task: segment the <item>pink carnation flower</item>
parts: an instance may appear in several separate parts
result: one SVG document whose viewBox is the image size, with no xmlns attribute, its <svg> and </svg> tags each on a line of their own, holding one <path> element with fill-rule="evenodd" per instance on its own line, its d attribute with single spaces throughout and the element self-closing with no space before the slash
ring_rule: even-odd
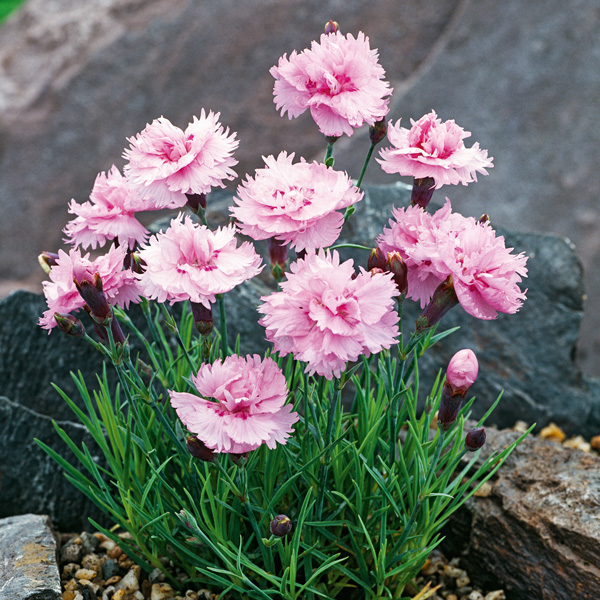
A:
<svg viewBox="0 0 600 600">
<path fill-rule="evenodd" d="M 193 381 L 201 397 L 189 393 L 170 391 L 171 403 L 185 426 L 192 432 L 209 448 L 220 453 L 233 453 L 240 454 L 254 450 L 264 443 L 271 449 L 275 448 L 276 443 L 285 444 L 292 430 L 292 426 L 299 418 L 297 413 L 292 411 L 292 404 L 286 403 L 288 391 L 285 377 L 275 362 L 270 358 L 261 359 L 258 355 L 243 357 L 234 355 L 210 364 L 203 364 Z"/>
<path fill-rule="evenodd" d="M 128 138 L 131 147 L 125 150 L 123 156 L 129 161 L 124 168 L 125 175 L 141 197 L 148 202 L 147 209 L 176 208 L 184 206 L 187 201 L 186 194 L 206 194 L 213 186 L 224 187 L 223 180 L 233 180 L 237 174 L 231 169 L 238 162 L 231 156 L 239 143 L 235 138 L 235 133 L 229 134 L 229 129 L 224 130 L 218 119 L 221 114 L 210 111 L 207 116 L 203 108 L 199 119 L 195 116 L 184 132 L 172 124 L 167 118 L 161 117 L 155 120 L 135 137 Z"/>
<path fill-rule="evenodd" d="M 478 362 L 475 353 L 469 349 L 464 349 L 455 353 L 449 362 L 446 375 L 448 384 L 452 387 L 454 393 L 465 393 L 472 386 L 476 379 L 478 374 Z"/>
<path fill-rule="evenodd" d="M 123 263 L 126 252 L 126 246 L 110 247 L 107 253 L 91 261 L 88 254 L 82 256 L 79 248 L 72 249 L 68 254 L 59 249 L 57 262 L 51 269 L 49 275 L 50 281 L 43 282 L 43 290 L 48 307 L 39 321 L 40 326 L 49 330 L 56 326 L 54 313 L 61 313 L 66 314 L 84 307 L 85 302 L 78 292 L 74 280 L 80 283 L 85 280 L 93 283 L 95 274 L 98 274 L 102 282 L 103 291 L 109 304 L 127 308 L 130 302 L 139 302 L 139 293 L 135 276 L 130 270 L 123 270 Z"/>
<path fill-rule="evenodd" d="M 289 244 L 297 250 L 313 250 L 331 245 L 339 236 L 344 220 L 343 214 L 337 211 L 358 202 L 364 194 L 354 186 L 346 173 L 333 170 L 320 163 L 308 163 L 303 159 L 298 163 L 292 164 L 294 154 L 289 155 L 282 151 L 277 158 L 270 156 L 264 159 L 267 168 L 258 169 L 254 179 L 249 177 L 237 190 L 238 197 L 234 197 L 237 206 L 230 209 L 238 221 L 238 225 L 242 233 L 256 240 L 261 240 L 273 237 L 285 244 Z"/>
<path fill-rule="evenodd" d="M 291 265 L 291 272 L 281 284 L 281 291 L 261 298 L 265 302 L 257 309 L 265 315 L 259 322 L 266 328 L 266 337 L 281 355 L 293 353 L 296 358 L 307 363 L 306 373 L 317 373 L 329 379 L 340 376 L 348 361 L 354 361 L 364 354 L 368 356 L 397 343 L 398 327 L 398 315 L 394 309 L 394 299 L 399 293 L 390 273 L 371 274 L 363 269 L 354 279 L 353 261 L 349 260 L 341 264 L 338 253 L 321 251 L 316 254 L 311 253 Z"/>
<path fill-rule="evenodd" d="M 460 183 L 465 185 L 477 180 L 476 172 L 487 175 L 486 168 L 492 167 L 493 158 L 488 158 L 487 151 L 480 149 L 477 142 L 470 148 L 465 147 L 463 140 L 472 135 L 460 127 L 452 120 L 441 122 L 434 110 L 415 122 L 411 120 L 412 126 L 411 130 L 400 127 L 400 121 L 388 124 L 388 138 L 393 146 L 381 150 L 379 162 L 386 173 L 398 173 L 404 176 L 412 176 L 417 179 L 434 178 L 436 190 L 446 184 L 456 185 Z"/>
<path fill-rule="evenodd" d="M 285 55 L 280 58 L 278 65 L 271 68 L 270 73 L 276 80 L 274 87 L 274 99 L 277 109 L 281 108 L 283 116 L 287 112 L 290 119 L 298 116 L 308 109 L 323 135 L 339 137 L 343 134 L 351 136 L 355 127 L 360 127 L 365 123 L 372 125 L 387 114 L 389 97 L 392 91 L 388 82 L 384 81 L 385 71 L 378 62 L 377 50 L 371 50 L 368 38 L 360 31 L 356 39 L 350 34 L 344 36 L 339 32 L 321 35 L 320 42 L 313 41 L 310 49 L 306 49 L 299 54 L 293 51 L 289 59 Z"/>
<path fill-rule="evenodd" d="M 138 276 L 140 288 L 145 297 L 162 302 L 169 300 L 171 304 L 175 302 L 188 300 L 203 304 L 207 309 L 216 300 L 215 295 L 226 293 L 244 281 L 253 277 L 262 270 L 261 259 L 250 242 L 243 242 L 238 248 L 233 225 L 212 231 L 203 225 L 194 224 L 189 216 L 180 215 L 173 219 L 168 229 L 151 237 L 147 245 L 140 250 L 139 255 L 146 264 L 145 271 Z"/>
<path fill-rule="evenodd" d="M 132 250 L 136 244 L 144 243 L 148 236 L 148 230 L 135 218 L 134 213 L 145 209 L 137 195 L 133 193 L 125 178 L 121 175 L 118 169 L 113 165 L 107 176 L 103 171 L 97 176 L 90 197 L 90 201 L 80 204 L 72 200 L 69 206 L 69 212 L 78 216 L 67 224 L 63 231 L 68 237 L 64 242 L 80 245 L 84 248 L 100 246 L 104 246 L 107 240 L 117 239 L 121 245 L 127 245 Z"/>
<path fill-rule="evenodd" d="M 472 218 L 451 212 L 450 202 L 447 198 L 446 205 L 431 215 L 418 206 L 392 210 L 394 218 L 378 239 L 379 248 L 384 252 L 398 251 L 407 265 L 408 271 L 408 297 L 420 301 L 422 308 L 428 303 L 438 285 L 452 275 L 454 288 L 459 301 L 467 313 L 481 319 L 494 319 L 498 312 L 513 313 L 519 309 L 525 297 L 518 284 L 527 273 L 525 266 L 527 258 L 523 253 L 517 255 L 511 254 L 512 248 L 506 248 L 503 236 L 497 237 L 489 223 L 481 223 Z"/>
</svg>

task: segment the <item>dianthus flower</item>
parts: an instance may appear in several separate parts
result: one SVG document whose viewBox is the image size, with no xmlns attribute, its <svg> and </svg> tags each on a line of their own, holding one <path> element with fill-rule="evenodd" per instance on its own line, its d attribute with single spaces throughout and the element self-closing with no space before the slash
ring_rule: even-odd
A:
<svg viewBox="0 0 600 600">
<path fill-rule="evenodd" d="M 451 212 L 450 200 L 446 200 L 446 205 L 431 215 L 418 206 L 393 210 L 394 219 L 378 239 L 379 248 L 384 252 L 398 251 L 408 267 L 408 297 L 420 301 L 422 308 L 428 303 L 438 285 L 451 276 L 458 301 L 469 314 L 481 319 L 496 319 L 497 312 L 514 313 L 519 309 L 525 297 L 518 284 L 527 273 L 525 266 L 527 258 L 523 253 L 517 255 L 511 254 L 512 248 L 506 248 L 504 238 L 496 236 L 495 232 L 488 223 L 481 223 L 473 218 Z"/>
<path fill-rule="evenodd" d="M 285 376 L 272 358 L 261 359 L 258 355 L 243 357 L 234 355 L 210 364 L 203 364 L 196 376 L 191 378 L 201 397 L 189 393 L 170 391 L 171 404 L 186 427 L 192 432 L 209 448 L 217 452 L 241 454 L 254 450 L 264 443 L 271 449 L 275 448 L 276 443 L 285 444 L 292 430 L 292 426 L 299 418 L 297 413 L 292 411 L 292 404 L 286 403 L 288 392 Z"/>
<path fill-rule="evenodd" d="M 194 224 L 188 215 L 184 218 L 181 214 L 172 220 L 168 229 L 151 237 L 147 245 L 140 250 L 139 256 L 146 264 L 144 273 L 138 275 L 141 293 L 148 298 L 163 302 L 169 300 L 171 304 L 175 302 L 188 300 L 203 304 L 207 309 L 216 300 L 215 295 L 226 293 L 244 281 L 253 277 L 262 270 L 261 259 L 250 242 L 243 242 L 238 248 L 233 225 L 212 231 L 203 225 Z"/>
<path fill-rule="evenodd" d="M 347 361 L 355 361 L 363 354 L 367 356 L 397 343 L 398 327 L 398 315 L 394 309 L 394 299 L 399 293 L 390 273 L 371 274 L 363 270 L 354 278 L 353 260 L 349 260 L 341 264 L 338 253 L 320 250 L 317 254 L 310 253 L 290 266 L 291 272 L 281 284 L 281 291 L 261 298 L 264 302 L 258 310 L 265 315 L 259 322 L 266 328 L 266 337 L 281 355 L 293 353 L 296 358 L 307 363 L 306 373 L 317 373 L 330 379 L 334 376 L 339 377 Z"/>
<path fill-rule="evenodd" d="M 67 314 L 84 307 L 85 302 L 77 289 L 75 282 L 79 283 L 86 281 L 93 283 L 97 273 L 102 281 L 102 290 L 107 299 L 109 304 L 127 308 L 130 302 L 139 302 L 139 293 L 135 276 L 132 271 L 123 269 L 123 263 L 126 252 L 126 246 L 110 247 L 107 253 L 91 261 L 88 254 L 82 256 L 79 248 L 72 249 L 68 254 L 59 249 L 57 262 L 51 269 L 49 275 L 50 281 L 43 282 L 43 290 L 48 307 L 39 321 L 40 326 L 49 330 L 56 326 L 55 313 Z"/>
<path fill-rule="evenodd" d="M 100 246 L 104 246 L 107 240 L 117 239 L 120 244 L 128 246 L 132 249 L 138 244 L 144 243 L 148 236 L 148 230 L 135 218 L 134 213 L 145 209 L 137 194 L 133 193 L 126 179 L 122 176 L 114 164 L 108 174 L 101 172 L 96 179 L 90 197 L 90 201 L 80 204 L 72 200 L 69 206 L 69 213 L 78 216 L 67 224 L 63 231 L 69 237 L 63 241 L 86 248 Z"/>
<path fill-rule="evenodd" d="M 471 135 L 452 120 L 441 122 L 434 110 L 415 122 L 411 120 L 412 128 L 409 130 L 400 126 L 400 121 L 388 124 L 388 138 L 392 146 L 381 150 L 379 162 L 386 173 L 398 173 L 404 176 L 412 176 L 417 179 L 434 178 L 436 190 L 443 185 L 467 184 L 476 181 L 476 172 L 487 175 L 486 168 L 492 167 L 493 158 L 488 158 L 487 151 L 480 149 L 477 142 L 470 148 L 465 147 L 463 140 Z"/>
<path fill-rule="evenodd" d="M 161 117 L 148 124 L 142 132 L 128 139 L 131 148 L 125 150 L 123 156 L 129 161 L 124 168 L 125 175 L 142 199 L 147 201 L 147 209 L 176 208 L 184 206 L 187 201 L 186 194 L 207 194 L 213 186 L 224 187 L 223 180 L 233 180 L 237 175 L 231 168 L 238 162 L 231 156 L 239 143 L 235 138 L 235 133 L 229 134 L 229 129 L 224 130 L 218 119 L 221 114 L 210 111 L 207 116 L 203 108 L 200 118 L 194 117 L 193 122 L 189 123 L 185 131 L 173 125 L 168 119 Z"/>
<path fill-rule="evenodd" d="M 238 221 L 238 226 L 243 234 L 258 240 L 274 237 L 284 244 L 289 244 L 297 250 L 313 250 L 331 245 L 338 237 L 344 221 L 343 213 L 338 212 L 362 199 L 363 193 L 354 186 L 346 173 L 334 170 L 321 163 L 309 163 L 302 159 L 299 163 L 293 164 L 294 153 L 288 156 L 286 152 L 281 152 L 277 158 L 270 156 L 264 159 L 267 168 L 258 169 L 253 180 L 250 176 L 238 189 L 234 201 L 238 205 L 229 209 Z"/>
<path fill-rule="evenodd" d="M 288 59 L 286 55 L 280 58 L 278 65 L 271 68 L 270 73 L 276 80 L 274 87 L 274 101 L 278 110 L 281 108 L 283 116 L 287 112 L 290 119 L 298 116 L 308 109 L 323 135 L 339 137 L 343 134 L 351 136 L 355 127 L 360 127 L 365 123 L 373 125 L 387 114 L 389 97 L 392 91 L 388 82 L 384 81 L 385 71 L 378 62 L 378 52 L 370 48 L 368 37 L 360 31 L 355 39 L 351 34 L 344 36 L 339 32 L 322 34 L 319 42 L 313 41 L 310 49 L 306 49 L 299 54 L 293 51 Z"/>
</svg>

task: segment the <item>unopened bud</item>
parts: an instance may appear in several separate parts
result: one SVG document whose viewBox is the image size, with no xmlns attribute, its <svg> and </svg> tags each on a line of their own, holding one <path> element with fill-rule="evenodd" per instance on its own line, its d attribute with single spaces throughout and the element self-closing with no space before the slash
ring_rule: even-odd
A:
<svg viewBox="0 0 600 600">
<path fill-rule="evenodd" d="M 206 308 L 203 304 L 191 302 L 191 306 L 195 327 L 202 336 L 210 335 L 213 329 L 214 324 L 214 320 L 212 312 L 212 307 Z"/>
<path fill-rule="evenodd" d="M 442 429 L 447 430 L 456 422 L 462 403 L 465 396 L 459 393 L 454 394 L 452 388 L 446 381 L 442 389 L 440 407 L 438 413 L 438 422 Z"/>
<path fill-rule="evenodd" d="M 85 329 L 81 321 L 72 315 L 70 314 L 58 313 L 54 313 L 54 317 L 58 327 L 65 334 L 75 337 L 82 337 L 85 333 Z"/>
<path fill-rule="evenodd" d="M 478 362 L 475 353 L 469 349 L 464 349 L 455 353 L 448 364 L 446 378 L 454 393 L 460 393 L 464 396 L 476 379 L 478 374 Z"/>
<path fill-rule="evenodd" d="M 202 441 L 195 436 L 188 436 L 186 440 L 186 446 L 188 450 L 193 457 L 205 462 L 212 462 L 214 459 L 214 451 L 206 446 Z"/>
<path fill-rule="evenodd" d="M 483 214 L 478 220 L 477 222 L 480 224 L 486 224 L 490 222 L 490 218 L 488 214 Z"/>
<path fill-rule="evenodd" d="M 431 177 L 426 177 L 424 178 L 414 178 L 413 183 L 413 187 L 411 195 L 411 206 L 419 206 L 424 209 L 426 209 L 432 197 L 435 187 L 435 180 Z"/>
<path fill-rule="evenodd" d="M 198 214 L 200 208 L 205 210 L 207 205 L 206 198 L 206 194 L 186 194 L 187 200 L 187 206 L 196 214 Z"/>
<path fill-rule="evenodd" d="M 76 286 L 79 293 L 84 300 L 90 311 L 92 318 L 101 325 L 111 316 L 111 310 L 106 297 L 103 291 L 102 282 L 98 273 L 96 272 L 93 283 L 87 280 L 80 281 L 74 280 Z"/>
<path fill-rule="evenodd" d="M 486 432 L 484 427 L 479 427 L 471 430 L 467 433 L 465 441 L 465 446 L 467 450 L 473 452 L 483 447 L 486 441 Z"/>
<path fill-rule="evenodd" d="M 271 521 L 270 526 L 270 531 L 272 535 L 277 537 L 282 538 L 288 535 L 291 531 L 293 526 L 290 518 L 285 515 L 278 515 Z"/>
<path fill-rule="evenodd" d="M 373 269 L 377 268 L 381 270 L 385 270 L 387 266 L 387 259 L 385 254 L 378 247 L 372 249 L 369 257 L 367 263 L 367 268 L 369 271 Z"/>
<path fill-rule="evenodd" d="M 38 262 L 45 273 L 49 275 L 51 268 L 57 264 L 58 254 L 46 251 L 43 251 L 38 257 Z"/>
<path fill-rule="evenodd" d="M 339 25 L 336 21 L 330 20 L 325 24 L 324 32 L 328 35 L 340 31 L 339 26 Z"/>
<path fill-rule="evenodd" d="M 407 274 L 408 270 L 406 265 L 399 252 L 394 251 L 387 254 L 387 270 L 393 274 L 393 278 L 400 293 L 401 294 L 405 294 L 408 288 L 408 283 Z"/>
<path fill-rule="evenodd" d="M 384 116 L 380 121 L 376 121 L 374 125 L 369 127 L 369 135 L 372 146 L 379 143 L 386 137 L 387 133 L 387 122 Z"/>
<path fill-rule="evenodd" d="M 273 237 L 268 239 L 268 245 L 270 260 L 270 265 L 272 273 L 276 281 L 280 282 L 283 278 L 285 271 L 287 260 L 287 245 Z"/>
<path fill-rule="evenodd" d="M 432 327 L 439 322 L 444 315 L 459 302 L 454 288 L 452 276 L 451 275 L 437 287 L 429 303 L 416 322 L 416 328 L 417 332 L 422 332 Z"/>
<path fill-rule="evenodd" d="M 144 273 L 147 264 L 136 252 L 128 251 L 125 256 L 124 263 L 124 269 L 127 269 L 139 274 Z"/>
</svg>

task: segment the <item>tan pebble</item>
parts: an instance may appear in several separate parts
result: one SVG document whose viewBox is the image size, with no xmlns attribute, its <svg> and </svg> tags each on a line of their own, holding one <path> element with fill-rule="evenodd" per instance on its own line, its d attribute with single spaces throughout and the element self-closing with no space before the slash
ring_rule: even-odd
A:
<svg viewBox="0 0 600 600">
<path fill-rule="evenodd" d="M 466 586 L 470 584 L 470 579 L 466 573 L 460 577 L 456 579 L 456 584 L 457 588 L 461 588 Z"/>
<path fill-rule="evenodd" d="M 133 568 L 129 570 L 123 578 L 116 584 L 115 589 L 118 590 L 125 590 L 129 592 L 133 592 L 139 590 L 139 566 L 137 570 Z"/>
<path fill-rule="evenodd" d="M 123 569 L 129 569 L 133 567 L 135 562 L 124 555 L 121 556 L 126 558 L 120 558 L 118 561 L 118 565 Z"/>
<path fill-rule="evenodd" d="M 116 545 L 114 545 L 114 547 L 108 551 L 108 556 L 113 559 L 119 558 L 122 554 L 123 556 L 123 551 L 120 546 Z"/>
<path fill-rule="evenodd" d="M 487 497 L 491 495 L 493 488 L 492 484 L 489 482 L 485 482 L 474 494 L 474 496 L 479 497 Z"/>
<path fill-rule="evenodd" d="M 460 565 L 460 561 L 461 559 L 457 557 L 456 557 L 452 559 L 451 559 L 448 564 L 454 567 L 459 567 Z"/>
<path fill-rule="evenodd" d="M 100 588 L 100 586 L 92 581 L 88 580 L 79 580 L 82 585 L 82 589 L 86 587 L 90 588 L 93 591 L 94 595 L 97 593 Z"/>
<path fill-rule="evenodd" d="M 124 539 L 130 540 L 134 538 L 133 537 L 131 533 L 127 532 L 123 532 L 118 535 L 119 538 Z"/>
<path fill-rule="evenodd" d="M 78 564 L 74 563 L 67 563 L 63 568 L 63 570 L 61 576 L 62 579 L 67 579 L 74 576 L 74 574 L 82 567 Z"/>
<path fill-rule="evenodd" d="M 505 600 L 506 598 L 504 590 L 495 590 L 497 591 L 492 591 L 487 594 L 484 599 L 485 600 Z"/>
<path fill-rule="evenodd" d="M 72 579 L 66 583 L 64 587 L 65 591 L 75 591 L 80 589 L 80 585 L 78 581 L 76 579 Z"/>
<path fill-rule="evenodd" d="M 84 600 L 83 596 L 80 592 L 76 592 L 74 597 L 73 600 Z"/>
<path fill-rule="evenodd" d="M 91 553 L 83 557 L 82 562 L 81 560 L 82 565 L 81 566 L 86 569 L 96 570 L 98 572 L 101 567 L 102 562 L 99 556 L 95 553 Z"/>
<path fill-rule="evenodd" d="M 591 447 L 596 450 L 600 450 L 600 435 L 596 435 L 591 438 L 590 443 Z"/>
<path fill-rule="evenodd" d="M 80 569 L 75 572 L 75 578 L 82 580 L 90 580 L 97 576 L 97 571 L 89 569 L 83 568 Z"/>
<path fill-rule="evenodd" d="M 587 442 L 582 436 L 578 435 L 571 438 L 563 443 L 564 446 L 569 448 L 576 449 L 586 452 L 591 452 L 591 444 Z"/>
<path fill-rule="evenodd" d="M 138 590 L 133 595 L 131 600 L 144 600 L 144 596 L 142 592 Z"/>
<path fill-rule="evenodd" d="M 172 599 L 174 595 L 173 588 L 169 584 L 163 583 L 156 583 L 152 585 L 151 594 L 150 600 L 167 600 Z"/>
<path fill-rule="evenodd" d="M 427 572 L 430 568 L 432 565 L 432 561 L 428 558 L 423 565 L 420 570 L 420 572 L 425 574 L 426 575 L 433 574 L 428 572 Z M 432 572 L 436 571 L 434 569 Z"/>
<path fill-rule="evenodd" d="M 107 580 L 105 581 L 105 585 L 110 586 L 108 585 L 113 585 L 117 583 L 121 580 L 122 577 L 118 575 L 114 575 Z"/>
<path fill-rule="evenodd" d="M 476 590 L 474 590 L 468 595 L 467 600 L 484 600 L 484 597 L 480 591 Z"/>
<path fill-rule="evenodd" d="M 116 547 L 116 543 L 113 540 L 107 539 L 100 543 L 100 547 L 109 552 Z"/>
<path fill-rule="evenodd" d="M 448 565 L 444 565 L 443 568 L 443 572 L 445 575 L 454 579 L 460 578 L 466 574 L 464 570 Z"/>
<path fill-rule="evenodd" d="M 202 589 L 198 590 L 198 596 L 199 600 L 211 600 L 215 599 L 215 594 L 214 594 L 210 591 L 206 589 Z"/>
<path fill-rule="evenodd" d="M 198 600 L 198 595 L 195 591 L 191 590 L 187 590 L 185 596 L 184 600 Z"/>
<path fill-rule="evenodd" d="M 524 421 L 520 420 L 518 420 L 514 425 L 512 429 L 517 432 L 520 433 L 524 433 L 529 429 L 529 425 Z"/>
<path fill-rule="evenodd" d="M 448 594 L 445 600 L 458 600 L 458 596 L 457 596 L 454 594 Z"/>
<path fill-rule="evenodd" d="M 115 591 L 115 592 L 112 597 L 112 600 L 125 600 L 126 598 L 127 592 L 123 589 L 122 589 Z"/>
<path fill-rule="evenodd" d="M 566 437 L 564 432 L 554 423 L 550 423 L 549 425 L 545 427 L 540 431 L 539 435 L 542 439 L 546 439 L 557 442 L 562 443 Z"/>
<path fill-rule="evenodd" d="M 75 596 L 75 592 L 73 591 L 66 591 L 62 593 L 62 600 L 73 600 Z"/>
<path fill-rule="evenodd" d="M 104 589 L 102 596 L 102 600 L 112 600 L 114 597 L 114 593 L 115 591 L 114 586 L 109 586 Z"/>
</svg>

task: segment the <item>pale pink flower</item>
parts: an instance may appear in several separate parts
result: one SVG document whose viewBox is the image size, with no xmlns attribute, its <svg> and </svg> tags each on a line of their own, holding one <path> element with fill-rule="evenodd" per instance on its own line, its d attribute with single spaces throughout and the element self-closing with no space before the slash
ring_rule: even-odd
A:
<svg viewBox="0 0 600 600">
<path fill-rule="evenodd" d="M 319 42 L 313 41 L 310 49 L 306 49 L 299 54 L 294 50 L 288 59 L 286 55 L 280 58 L 278 65 L 271 68 L 270 73 L 276 80 L 274 87 L 274 99 L 277 109 L 281 108 L 283 116 L 287 112 L 290 119 L 298 116 L 308 109 L 323 135 L 338 137 L 344 134 L 351 136 L 354 128 L 367 124 L 372 125 L 387 115 L 389 98 L 392 91 L 388 82 L 384 81 L 385 71 L 378 62 L 378 52 L 370 48 L 369 39 L 360 31 L 355 39 L 351 34 L 344 36 L 339 32 L 327 34 L 322 34 Z"/>
<path fill-rule="evenodd" d="M 428 303 L 437 286 L 452 275 L 454 288 L 459 301 L 467 313 L 481 319 L 496 319 L 497 312 L 514 313 L 519 309 L 525 297 L 518 284 L 527 273 L 525 266 L 527 258 L 523 253 L 517 255 L 511 254 L 512 248 L 506 248 L 503 236 L 497 237 L 489 223 L 481 223 L 472 218 L 451 212 L 450 200 L 446 199 L 446 205 L 431 215 L 418 206 L 392 210 L 394 218 L 378 239 L 379 248 L 384 252 L 398 251 L 406 263 L 408 270 L 408 297 L 420 301 L 422 308 Z"/>
<path fill-rule="evenodd" d="M 202 108 L 200 119 L 195 116 L 184 132 L 172 124 L 167 118 L 161 117 L 155 120 L 136 136 L 129 138 L 130 148 L 125 150 L 123 156 L 129 161 L 124 168 L 125 175 L 142 199 L 147 201 L 147 209 L 176 208 L 183 207 L 187 201 L 186 194 L 207 194 L 212 187 L 225 187 L 222 181 L 235 179 L 236 174 L 231 168 L 238 163 L 232 155 L 239 143 L 235 138 L 235 133 L 229 134 L 229 127 L 225 130 L 218 120 L 221 114 L 210 111 L 207 115 Z"/>
<path fill-rule="evenodd" d="M 171 304 L 175 302 L 188 300 L 203 304 L 207 309 L 216 300 L 215 295 L 226 293 L 244 281 L 253 277 L 262 270 L 261 259 L 250 242 L 243 242 L 238 248 L 235 233 L 235 226 L 231 225 L 212 231 L 203 225 L 194 224 L 189 216 L 180 215 L 172 220 L 168 229 L 151 237 L 147 245 L 139 251 L 139 256 L 146 264 L 144 272 L 138 276 L 140 288 L 145 297 L 162 302 L 169 300 Z"/>
<path fill-rule="evenodd" d="M 238 205 L 229 209 L 238 221 L 238 226 L 243 234 L 258 240 L 274 237 L 281 242 L 299 250 L 313 250 L 331 245 L 339 236 L 344 220 L 343 214 L 338 211 L 359 201 L 364 194 L 352 182 L 345 172 L 336 171 L 318 162 L 309 163 L 302 159 L 299 163 L 293 164 L 294 153 L 288 156 L 286 152 L 281 152 L 277 158 L 270 156 L 264 159 L 266 167 L 257 170 L 254 179 L 250 177 L 238 188 L 234 201 Z"/>
<path fill-rule="evenodd" d="M 329 379 L 340 376 L 348 361 L 355 361 L 363 354 L 367 356 L 397 343 L 398 327 L 398 315 L 394 309 L 394 299 L 399 293 L 390 273 L 371 274 L 363 269 L 356 276 L 352 259 L 340 264 L 339 253 L 320 250 L 317 254 L 309 253 L 305 258 L 293 263 L 285 281 L 281 283 L 281 291 L 261 298 L 264 302 L 258 310 L 265 315 L 259 322 L 266 328 L 266 336 L 282 356 L 292 352 L 296 358 L 307 363 L 306 371 L 310 374 L 317 373 Z"/>
<path fill-rule="evenodd" d="M 119 244 L 128 246 L 132 250 L 136 244 L 144 243 L 148 236 L 148 230 L 135 218 L 134 213 L 145 209 L 137 194 L 133 193 L 126 179 L 122 176 L 114 164 L 108 174 L 101 172 L 96 179 L 90 197 L 90 201 L 80 204 L 72 200 L 69 206 L 69 213 L 78 216 L 67 224 L 63 231 L 69 237 L 63 241 L 86 248 L 99 246 L 103 247 L 108 240 L 118 240 Z"/>
<path fill-rule="evenodd" d="M 271 449 L 275 448 L 276 443 L 285 444 L 292 430 L 292 426 L 299 418 L 298 414 L 292 411 L 292 405 L 287 402 L 288 391 L 285 376 L 272 358 L 262 360 L 258 355 L 243 357 L 234 355 L 210 364 L 203 364 L 196 377 L 191 377 L 201 397 L 189 393 L 170 391 L 171 404 L 188 430 L 195 434 L 207 447 L 217 452 L 240 454 L 254 450 L 264 443 Z"/>
<path fill-rule="evenodd" d="M 399 119 L 395 124 L 388 123 L 388 138 L 392 146 L 381 150 L 379 162 L 386 173 L 398 173 L 404 176 L 412 176 L 417 179 L 434 178 L 436 190 L 443 185 L 467 184 L 477 180 L 476 172 L 487 175 L 486 168 L 492 167 L 493 158 L 488 158 L 487 151 L 480 149 L 477 142 L 470 148 L 465 147 L 463 140 L 472 134 L 464 130 L 452 120 L 441 122 L 434 110 L 415 122 L 411 119 L 412 129 L 401 128 Z"/>
<path fill-rule="evenodd" d="M 472 386 L 476 379 L 478 374 L 478 362 L 475 353 L 469 349 L 464 349 L 455 353 L 449 362 L 447 369 L 446 376 L 448 384 L 452 387 L 454 393 L 462 392 L 463 394 Z"/>
<path fill-rule="evenodd" d="M 72 249 L 68 254 L 59 249 L 57 262 L 51 269 L 49 275 L 50 281 L 43 282 L 43 291 L 46 298 L 48 308 L 40 319 L 39 324 L 45 329 L 51 330 L 56 324 L 53 313 L 61 313 L 66 314 L 84 307 L 85 302 L 77 290 L 75 280 L 79 283 L 85 280 L 93 283 L 95 274 L 98 274 L 102 282 L 102 288 L 109 304 L 127 308 L 130 302 L 139 302 L 139 293 L 135 276 L 132 271 L 123 269 L 123 263 L 126 252 L 126 246 L 110 247 L 107 253 L 91 261 L 88 254 L 82 256 L 79 248 Z"/>
</svg>

